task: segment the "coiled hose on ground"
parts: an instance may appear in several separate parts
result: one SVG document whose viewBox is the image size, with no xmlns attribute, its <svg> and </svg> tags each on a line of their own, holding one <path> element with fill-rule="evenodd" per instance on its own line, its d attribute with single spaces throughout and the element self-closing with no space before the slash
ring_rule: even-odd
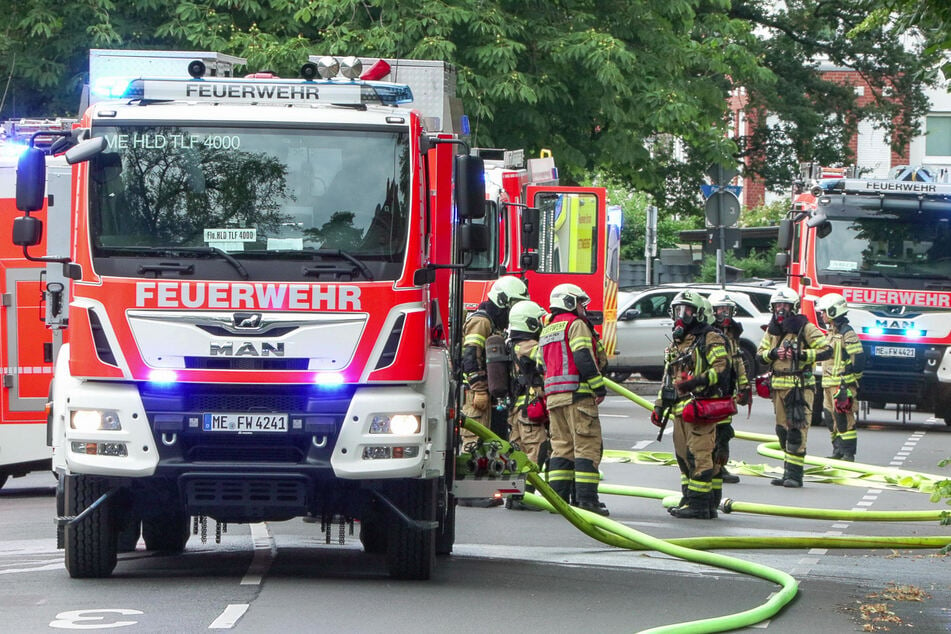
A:
<svg viewBox="0 0 951 634">
<path fill-rule="evenodd" d="M 568 505 L 547 484 L 535 464 L 475 420 L 466 419 L 464 426 L 484 440 L 500 443 L 502 453 L 510 455 L 526 478 L 540 495 L 525 494 L 524 502 L 562 515 L 577 528 L 594 539 L 612 546 L 633 550 L 653 550 L 688 561 L 751 575 L 780 585 L 782 589 L 758 607 L 724 616 L 678 623 L 650 629 L 644 632 L 674 632 L 695 633 L 720 632 L 751 626 L 775 615 L 797 595 L 798 583 L 791 575 L 770 567 L 707 551 L 718 549 L 764 548 L 942 548 L 951 544 L 951 536 L 915 537 L 826 536 L 808 537 L 700 537 L 663 540 L 653 537 L 612 520 Z M 818 519 L 865 521 L 936 521 L 942 517 L 941 511 L 846 511 L 831 509 L 813 509 L 741 502 L 727 499 L 723 504 L 723 512 L 741 512 Z M 881 476 L 908 488 L 921 488 L 942 479 L 937 476 L 807 456 L 807 463 L 828 466 L 855 473 Z M 666 505 L 674 505 L 681 495 L 678 491 L 601 483 L 599 493 L 660 499 Z M 783 455 L 774 437 L 737 431 L 736 438 L 763 442 L 757 449 L 761 455 L 782 460 Z M 654 404 L 610 380 L 605 380 L 608 388 L 650 411 Z"/>
</svg>

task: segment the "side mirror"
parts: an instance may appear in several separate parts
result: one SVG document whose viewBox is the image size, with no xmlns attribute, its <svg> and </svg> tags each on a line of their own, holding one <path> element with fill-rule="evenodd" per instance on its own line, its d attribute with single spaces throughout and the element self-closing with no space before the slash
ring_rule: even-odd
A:
<svg viewBox="0 0 951 634">
<path fill-rule="evenodd" d="M 636 318 L 640 315 L 640 310 L 636 308 L 630 308 L 622 313 L 618 318 L 618 321 L 628 321 L 632 320 Z"/>
<path fill-rule="evenodd" d="M 816 231 L 818 238 L 822 239 L 828 237 L 832 231 L 832 226 L 830 222 L 826 220 L 818 225 Z"/>
<path fill-rule="evenodd" d="M 459 248 L 464 252 L 471 252 L 482 253 L 488 251 L 489 245 L 488 234 L 488 230 L 486 226 L 481 224 L 466 224 L 458 226 L 458 232 Z"/>
<path fill-rule="evenodd" d="M 455 155 L 455 189 L 457 210 L 460 219 L 480 219 L 484 217 L 485 211 L 485 199 L 484 163 L 482 158 L 469 155 Z"/>
<path fill-rule="evenodd" d="M 42 221 L 36 217 L 30 216 L 22 216 L 15 219 L 13 224 L 12 239 L 14 245 L 26 247 L 34 246 L 40 243 L 42 236 Z"/>
<path fill-rule="evenodd" d="M 70 165 L 87 161 L 94 156 L 99 154 L 106 149 L 107 143 L 105 137 L 94 137 L 85 140 L 68 150 L 65 154 L 66 161 Z"/>
<path fill-rule="evenodd" d="M 793 223 L 790 219 L 785 219 L 780 222 L 778 230 L 777 243 L 778 247 L 782 250 L 787 250 L 791 247 L 793 234 Z"/>
<path fill-rule="evenodd" d="M 784 269 L 789 266 L 790 258 L 788 253 L 780 252 L 776 254 L 774 263 L 776 268 Z"/>
<path fill-rule="evenodd" d="M 41 210 L 44 204 L 46 181 L 46 170 L 45 155 L 43 151 L 34 147 L 28 147 L 19 157 L 16 174 L 16 205 L 19 210 L 27 213 Z"/>
<path fill-rule="evenodd" d="M 420 268 L 415 271 L 413 277 L 413 282 L 414 286 L 422 286 L 434 283 L 436 278 L 436 273 L 435 269 L 429 268 Z"/>
<path fill-rule="evenodd" d="M 523 249 L 534 251 L 539 248 L 539 233 L 540 212 L 538 208 L 526 207 L 521 211 L 521 241 Z"/>
</svg>

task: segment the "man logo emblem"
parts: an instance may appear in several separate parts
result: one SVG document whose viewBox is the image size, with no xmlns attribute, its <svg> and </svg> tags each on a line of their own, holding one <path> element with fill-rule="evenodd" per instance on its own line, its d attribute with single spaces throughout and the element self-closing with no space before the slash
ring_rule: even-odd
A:
<svg viewBox="0 0 951 634">
<path fill-rule="evenodd" d="M 261 327 L 262 317 L 261 313 L 234 313 L 232 319 L 233 326 L 236 328 L 252 329 Z"/>
</svg>

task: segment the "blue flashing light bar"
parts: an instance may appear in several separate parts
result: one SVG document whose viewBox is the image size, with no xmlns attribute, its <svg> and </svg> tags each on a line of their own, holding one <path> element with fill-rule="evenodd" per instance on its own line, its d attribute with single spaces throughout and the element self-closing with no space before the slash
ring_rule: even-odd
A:
<svg viewBox="0 0 951 634">
<path fill-rule="evenodd" d="M 101 99 L 115 99 L 122 98 L 128 89 L 132 79 L 127 77 L 117 77 L 111 76 L 98 78 L 90 88 L 90 91 L 92 95 Z"/>
</svg>

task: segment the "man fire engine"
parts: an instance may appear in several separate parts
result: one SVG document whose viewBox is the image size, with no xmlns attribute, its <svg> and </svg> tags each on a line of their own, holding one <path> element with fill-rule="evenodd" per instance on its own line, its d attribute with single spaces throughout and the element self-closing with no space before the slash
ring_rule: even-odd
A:
<svg viewBox="0 0 951 634">
<path fill-rule="evenodd" d="M 55 360 L 48 431 L 58 480 L 57 506 L 67 569 L 72 577 L 107 577 L 115 567 L 117 548 L 142 536 L 149 550 L 180 551 L 186 546 L 191 516 L 243 523 L 304 517 L 331 524 L 359 520 L 365 549 L 386 553 L 389 572 L 396 578 L 428 579 L 437 553 L 451 551 L 454 525 L 453 475 L 458 386 L 461 267 L 486 246 L 485 229 L 471 222 L 485 212 L 481 160 L 456 151 L 461 141 L 402 105 L 413 98 L 407 85 L 362 80 L 356 59 L 304 64 L 299 81 L 263 75 L 238 80 L 193 58 L 187 76 L 103 81 L 116 97 L 93 103 L 64 141 L 72 168 L 72 209 L 44 195 L 46 172 L 43 154 L 31 148 L 20 157 L 16 204 L 25 214 L 14 222 L 12 241 L 27 253 L 44 239 L 41 217 L 49 206 L 48 237 L 71 230 L 66 250 L 43 259 L 70 279 L 69 336 Z M 150 52 L 118 52 L 150 69 Z"/>
<path fill-rule="evenodd" d="M 839 293 L 848 302 L 850 322 L 865 349 L 866 365 L 859 386 L 859 397 L 879 407 L 895 402 L 907 411 L 911 407 L 933 411 L 951 425 L 951 185 L 934 182 L 926 170 L 902 169 L 897 175 L 905 180 L 841 178 L 821 179 L 805 194 L 799 195 L 788 219 L 781 224 L 779 244 L 787 252 L 779 254 L 778 263 L 788 268 L 788 284 L 802 296 L 804 314 L 815 321 L 814 301 L 828 293 Z"/>
</svg>

